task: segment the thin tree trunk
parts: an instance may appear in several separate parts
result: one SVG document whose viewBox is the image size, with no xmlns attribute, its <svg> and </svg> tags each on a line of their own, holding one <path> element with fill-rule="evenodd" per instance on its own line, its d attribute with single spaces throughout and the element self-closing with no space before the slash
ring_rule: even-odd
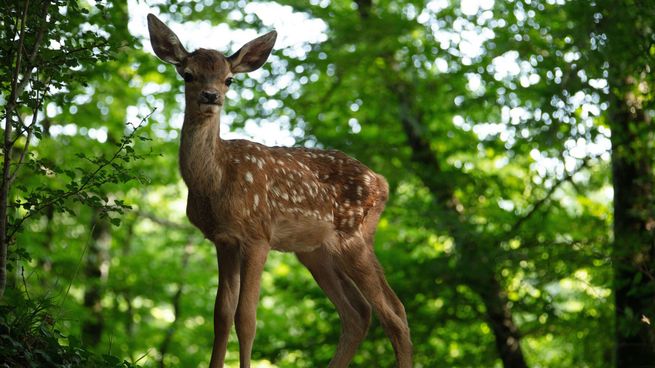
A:
<svg viewBox="0 0 655 368">
<path fill-rule="evenodd" d="M 132 291 L 128 285 L 124 288 L 120 288 L 120 292 L 127 306 L 124 318 L 126 338 L 127 336 L 128 351 L 130 362 L 135 363 L 136 357 L 135 359 L 134 338 L 134 310 L 132 300 Z M 131 256 L 134 235 L 134 231 L 137 221 L 135 220 L 128 221 L 124 221 L 124 225 L 127 229 L 125 238 L 120 241 L 124 244 L 121 249 L 121 255 L 122 259 L 127 259 Z"/>
<path fill-rule="evenodd" d="M 5 107 L 5 126 L 3 140 L 3 150 L 2 183 L 0 187 L 0 299 L 4 294 L 7 281 L 7 251 L 10 240 L 7 237 L 7 225 L 8 205 L 10 185 L 11 152 L 14 144 L 12 138 L 13 123 L 12 119 L 19 95 L 20 95 L 18 81 L 21 68 L 26 22 L 29 5 L 29 1 L 26 1 L 22 13 L 22 19 L 20 23 L 20 30 L 13 74 L 11 76 L 11 92 Z"/>
<path fill-rule="evenodd" d="M 84 294 L 84 305 L 91 314 L 82 322 L 82 339 L 85 344 L 91 346 L 97 346 L 101 340 L 104 327 L 104 319 L 102 313 L 102 299 L 104 292 L 104 285 L 107 279 L 109 259 L 108 255 L 111 242 L 110 224 L 104 219 L 100 219 L 98 211 L 95 209 L 92 220 L 92 241 L 89 247 L 85 260 L 84 269 L 84 273 L 86 277 L 86 288 Z"/>
<path fill-rule="evenodd" d="M 178 282 L 176 291 L 172 298 L 171 304 L 173 305 L 174 318 L 167 330 L 159 349 L 160 353 L 159 360 L 159 368 L 165 368 L 165 357 L 167 353 L 174 334 L 178 325 L 181 313 L 180 305 L 181 303 L 181 298 L 183 294 L 184 286 L 183 282 Z M 186 269 L 193 245 L 189 244 L 185 246 L 182 261 L 182 272 Z"/>
<path fill-rule="evenodd" d="M 507 297 L 507 293 L 502 289 L 494 274 L 490 276 L 476 292 L 481 297 L 486 309 L 486 319 L 495 337 L 496 349 L 505 368 L 528 368 L 520 346 L 520 335 L 517 327 L 513 320 Z"/>
<path fill-rule="evenodd" d="M 38 25 L 34 40 L 33 49 L 27 52 L 24 47 L 26 36 L 27 17 L 30 10 L 30 0 L 25 0 L 23 4 L 13 3 L 12 6 L 22 6 L 22 9 L 14 9 L 16 14 L 21 15 L 19 34 L 9 35 L 18 38 L 15 53 L 9 50 L 8 59 L 12 61 L 13 73 L 8 77 L 10 84 L 10 92 L 5 105 L 5 123 L 2 150 L 3 155 L 0 190 L 0 299 L 2 299 L 7 283 L 7 268 L 8 246 L 12 240 L 8 236 L 8 209 L 9 193 L 14 179 L 19 167 L 14 168 L 14 173 L 10 173 L 12 162 L 11 152 L 16 140 L 12 137 L 13 125 L 13 117 L 17 114 L 16 109 L 19 104 L 19 99 L 32 77 L 33 69 L 32 67 L 37 55 L 47 28 L 47 11 L 51 1 L 42 1 L 40 9 L 32 10 L 43 16 L 42 22 Z M 32 114 L 35 118 L 41 106 L 42 100 L 33 108 Z M 23 154 L 27 151 L 29 143 L 29 134 L 26 143 Z M 23 56 L 27 56 L 24 61 Z"/>
</svg>

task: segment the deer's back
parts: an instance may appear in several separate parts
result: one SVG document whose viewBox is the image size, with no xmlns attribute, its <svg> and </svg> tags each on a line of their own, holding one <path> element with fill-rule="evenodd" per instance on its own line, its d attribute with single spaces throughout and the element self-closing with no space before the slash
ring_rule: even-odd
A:
<svg viewBox="0 0 655 368">
<path fill-rule="evenodd" d="M 340 151 L 281 147 L 268 147 L 244 140 L 225 140 L 222 160 L 224 168 L 220 193 L 216 193 L 205 203 L 213 209 L 203 212 L 213 214 L 216 232 L 235 231 L 234 236 L 246 238 L 258 237 L 270 242 L 273 248 L 292 251 L 301 251 L 336 242 L 340 239 L 358 235 L 368 215 L 374 211 L 376 220 L 383 207 L 388 195 L 388 188 L 385 179 L 358 161 L 349 157 Z"/>
</svg>

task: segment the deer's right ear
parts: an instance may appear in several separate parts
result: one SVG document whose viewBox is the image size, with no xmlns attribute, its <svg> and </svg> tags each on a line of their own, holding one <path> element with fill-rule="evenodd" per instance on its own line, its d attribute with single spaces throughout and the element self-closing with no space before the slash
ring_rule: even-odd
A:
<svg viewBox="0 0 655 368">
<path fill-rule="evenodd" d="M 169 28 L 155 16 L 152 14 L 148 14 L 147 18 L 148 22 L 148 27 L 152 46 L 155 53 L 159 58 L 165 62 L 177 65 L 181 64 L 188 54 L 182 45 L 179 39 L 171 29 Z"/>
</svg>

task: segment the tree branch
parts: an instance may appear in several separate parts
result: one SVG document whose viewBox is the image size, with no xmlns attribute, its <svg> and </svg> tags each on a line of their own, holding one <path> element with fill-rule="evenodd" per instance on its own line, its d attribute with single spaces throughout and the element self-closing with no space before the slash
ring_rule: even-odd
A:
<svg viewBox="0 0 655 368">
<path fill-rule="evenodd" d="M 154 113 L 155 109 L 147 115 L 136 125 L 134 129 L 127 137 L 129 139 L 123 139 L 119 147 L 114 153 L 112 157 L 99 165 L 91 174 L 87 176 L 83 183 L 78 187 L 51 199 L 31 210 L 16 223 L 13 226 L 12 232 L 6 237 L 6 242 L 16 234 L 22 223 L 45 208 L 46 208 L 58 202 L 78 194 L 85 190 L 90 186 L 93 179 L 104 169 L 112 164 L 119 156 L 133 136 L 135 135 L 139 127 Z M 93 186 L 97 186 L 105 184 L 109 179 L 95 183 Z"/>
<path fill-rule="evenodd" d="M 8 186 L 11 186 L 15 179 L 21 166 L 29 146 L 30 141 L 32 137 L 33 131 L 33 125 L 30 125 L 27 129 L 27 134 L 25 143 L 18 160 L 16 163 L 16 167 L 13 173 L 9 175 L 8 182 Z"/>
<path fill-rule="evenodd" d="M 32 74 L 33 70 L 32 66 L 37 55 L 47 28 L 47 10 L 49 5 L 49 1 L 44 1 L 44 7 L 41 13 L 44 17 L 42 21 L 35 37 L 35 41 L 33 49 L 31 53 L 27 59 L 27 67 L 23 74 L 22 80 L 18 83 L 16 90 L 16 100 L 20 96 L 29 82 Z M 16 80 L 18 77 L 16 75 Z"/>
<path fill-rule="evenodd" d="M 591 158 L 587 157 L 583 159 L 582 164 L 574 171 L 564 176 L 553 185 L 544 196 L 535 202 L 530 210 L 516 221 L 512 226 L 501 238 L 497 243 L 499 244 L 512 238 L 519 230 L 522 225 L 526 222 L 542 207 L 549 201 L 559 187 L 563 184 L 572 180 L 573 176 L 579 172 L 584 168 L 588 167 L 588 163 Z"/>
<path fill-rule="evenodd" d="M 159 217 L 152 213 L 142 210 L 137 210 L 136 213 L 139 216 L 147 219 L 157 224 L 167 228 L 171 228 L 179 230 L 192 231 L 195 229 L 192 226 Z"/>
<path fill-rule="evenodd" d="M 13 173 L 9 175 L 8 182 L 7 186 L 11 186 L 13 182 L 16 178 L 21 166 L 24 159 L 29 146 L 38 114 L 47 93 L 50 77 L 44 85 L 44 89 L 40 98 L 38 96 L 36 105 L 33 110 L 32 119 L 30 125 L 25 127 L 25 131 L 27 131 L 27 135 L 26 139 L 25 144 L 21 152 L 18 160 L 16 164 L 16 167 Z M 23 131 L 19 132 L 22 136 Z M 19 135 L 15 138 L 18 139 Z M 23 127 L 25 125 L 22 123 Z"/>
<path fill-rule="evenodd" d="M 443 207 L 457 217 L 460 217 L 463 213 L 463 207 L 455 195 L 451 182 L 447 182 L 442 178 L 443 172 L 441 165 L 437 158 L 437 155 L 430 146 L 430 142 L 423 137 L 422 131 L 422 125 L 412 112 L 411 103 L 407 94 L 407 89 L 403 86 L 396 86 L 396 96 L 399 102 L 399 117 L 409 145 L 411 149 L 412 160 L 428 170 L 419 170 L 417 174 L 435 197 L 438 205 Z"/>
</svg>

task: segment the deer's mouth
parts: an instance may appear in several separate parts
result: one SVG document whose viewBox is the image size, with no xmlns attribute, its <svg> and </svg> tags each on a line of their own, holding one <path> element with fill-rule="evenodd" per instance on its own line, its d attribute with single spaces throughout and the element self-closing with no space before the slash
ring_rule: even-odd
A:
<svg viewBox="0 0 655 368">
<path fill-rule="evenodd" d="M 201 103 L 200 102 L 199 107 L 200 112 L 205 113 L 216 113 L 218 112 L 221 105 L 218 103 Z"/>
<path fill-rule="evenodd" d="M 222 106 L 222 103 L 218 102 L 220 101 L 211 102 L 203 100 L 200 100 L 199 103 L 199 105 L 204 106 L 202 105 L 211 106 Z"/>
</svg>

